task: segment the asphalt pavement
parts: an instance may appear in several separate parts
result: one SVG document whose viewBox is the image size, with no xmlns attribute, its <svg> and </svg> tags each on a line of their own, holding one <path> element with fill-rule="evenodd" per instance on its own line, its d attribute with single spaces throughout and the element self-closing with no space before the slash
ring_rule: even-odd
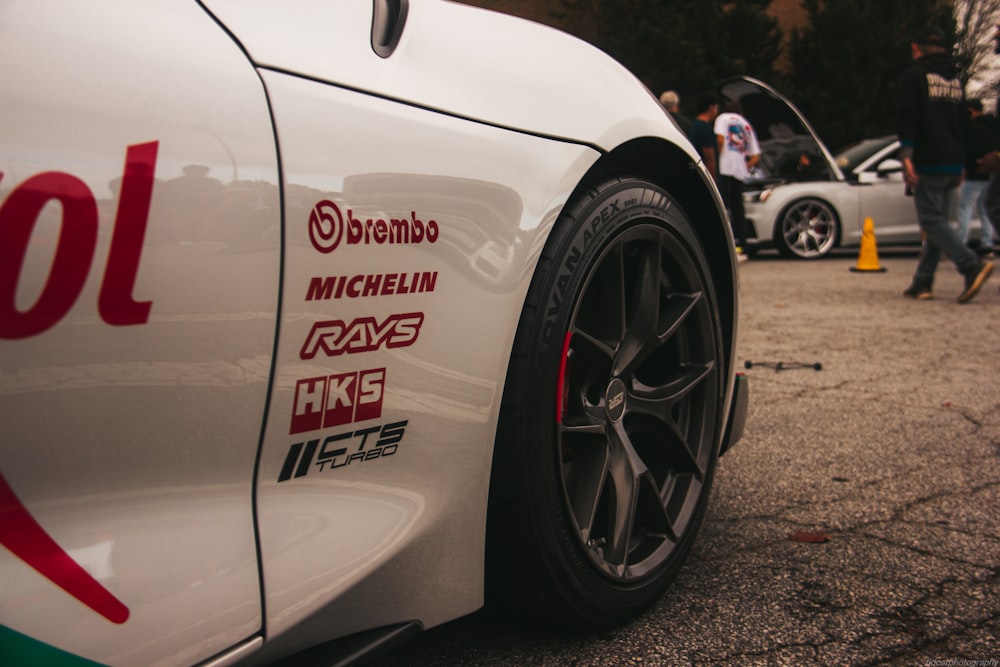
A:
<svg viewBox="0 0 1000 667">
<path fill-rule="evenodd" d="M 762 255 L 741 266 L 740 365 L 751 361 L 749 414 L 744 439 L 721 459 L 707 517 L 688 563 L 657 606 L 635 622 L 611 632 L 575 637 L 500 625 L 479 614 L 427 632 L 380 663 L 389 666 L 517 666 L 716 665 L 729 667 L 802 665 L 999 667 L 1000 651 L 1000 268 L 970 304 L 955 303 L 963 281 L 948 262 L 940 266 L 931 302 L 902 298 L 916 261 L 915 253 L 879 253 L 882 272 L 851 272 L 858 256 L 849 253 L 812 263 Z"/>
</svg>

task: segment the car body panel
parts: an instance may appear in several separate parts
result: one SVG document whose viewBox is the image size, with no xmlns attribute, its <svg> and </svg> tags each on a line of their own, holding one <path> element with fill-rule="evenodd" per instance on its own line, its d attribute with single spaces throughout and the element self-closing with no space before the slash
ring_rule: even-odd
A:
<svg viewBox="0 0 1000 667">
<path fill-rule="evenodd" d="M 154 665 L 167 653 L 178 663 L 202 660 L 260 630 L 262 622 L 252 507 L 254 461 L 264 414 L 277 316 L 280 250 L 277 160 L 262 85 L 240 50 L 192 3 L 150 1 L 146 3 L 98 2 L 55 6 L 42 2 L 5 2 L 1 26 L 33 25 L 32 32 L 0 27 L 0 57 L 8 63 L 0 93 L 4 114 L 0 190 L 0 244 L 8 270 L 0 282 L 20 313 L 3 312 L 0 437 L 3 476 L 13 493 L 55 543 L 127 609 L 125 623 L 101 615 L 7 550 L 0 551 L 0 619 L 12 629 L 97 661 L 120 665 Z M 72 70 L 58 65 L 51 43 L 74 55 Z M 130 44 L 129 58 L 120 58 L 122 42 Z"/>
<path fill-rule="evenodd" d="M 860 246 L 864 218 L 871 217 L 875 225 L 876 237 L 885 244 L 912 244 L 921 242 L 913 200 L 904 193 L 906 189 L 901 168 L 888 170 L 879 167 L 899 158 L 899 142 L 890 139 L 885 147 L 878 151 L 853 170 L 851 180 L 859 192 L 859 208 L 855 217 L 859 224 L 849 229 L 845 226 L 843 245 Z"/>
<path fill-rule="evenodd" d="M 585 142 L 609 150 L 637 136 L 668 136 L 696 158 L 683 134 L 673 124 L 663 125 L 664 109 L 633 76 L 597 48 L 552 28 L 456 3 L 433 0 L 410 0 L 399 45 L 390 58 L 380 58 L 371 47 L 372 19 L 371 2 L 327 2 L 323 0 L 296 0 L 281 4 L 260 0 L 208 0 L 205 5 L 236 35 L 256 64 L 372 93 L 456 115 L 533 133 Z M 351 68 L 341 66 L 350 57 Z"/>
<path fill-rule="evenodd" d="M 499 401 L 517 319 L 491 316 L 519 312 L 542 242 L 574 186 L 599 155 L 585 146 L 519 134 L 268 70 L 262 75 L 273 104 L 286 184 L 286 281 L 270 421 L 262 454 L 258 497 L 263 564 L 269 611 L 268 634 L 280 634 L 314 614 L 318 634 L 334 624 L 350 631 L 418 618 L 428 627 L 482 606 L 482 525 Z M 356 392 L 371 371 L 373 411 L 356 402 L 358 412 L 297 428 L 296 416 L 314 415 L 322 384 L 300 381 L 358 373 L 350 386 Z M 353 223 L 406 220 L 412 235 L 408 244 L 350 236 Z M 354 324 L 371 317 L 375 327 L 392 326 L 394 335 L 375 348 L 339 344 Z M 319 439 L 308 473 L 278 482 L 292 446 Z M 340 601 L 320 614 L 316 611 L 391 560 L 377 587 L 368 587 L 360 608 Z M 313 223 L 324 210 L 335 216 L 341 239 L 329 249 L 313 242 Z M 392 151 L 366 151 L 366 136 L 377 131 Z M 328 299 L 317 298 L 316 281 L 334 277 Z M 433 588 L 411 576 L 410 562 L 435 580 Z M 370 428 L 384 430 L 346 440 L 329 439 Z M 424 238 L 416 242 L 414 220 L 425 223 Z M 473 165 L 463 158 L 470 150 L 484 158 Z M 398 433 L 402 439 L 384 448 L 377 445 Z M 403 289 L 385 288 L 396 273 Z M 381 288 L 366 290 L 356 275 Z M 436 473 L 446 461 L 450 472 L 445 478 Z M 495 259 L 483 264 L 483 249 Z"/>
<path fill-rule="evenodd" d="M 493 443 L 515 329 L 540 253 L 565 203 L 606 160 L 644 173 L 683 174 L 722 306 L 716 315 L 728 354 L 722 414 L 731 414 L 731 440 L 738 439 L 746 395 L 734 402 L 737 271 L 718 193 L 688 142 L 634 77 L 595 48 L 548 28 L 447 2 L 410 0 L 403 36 L 388 59 L 372 49 L 372 1 L 286 3 L 155 0 L 141 3 L 10 0 L 0 10 L 0 58 L 20 65 L 0 75 L 0 378 L 0 512 L 0 640 L 46 645 L 93 662 L 116 665 L 261 664 L 352 632 L 398 624 L 430 628 L 482 606 L 485 520 Z"/>
</svg>

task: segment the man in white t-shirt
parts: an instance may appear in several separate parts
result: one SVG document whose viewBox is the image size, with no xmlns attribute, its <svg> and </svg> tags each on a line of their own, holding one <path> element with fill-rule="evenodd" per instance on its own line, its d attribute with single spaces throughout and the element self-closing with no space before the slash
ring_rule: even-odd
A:
<svg viewBox="0 0 1000 667">
<path fill-rule="evenodd" d="M 738 102 L 730 101 L 724 106 L 724 110 L 715 120 L 714 128 L 718 144 L 719 189 L 729 213 L 738 253 L 742 254 L 742 249 L 746 241 L 746 226 L 743 202 L 743 183 L 750 178 L 751 171 L 760 161 L 760 148 L 754 129 L 747 119 L 741 115 L 741 108 Z"/>
</svg>

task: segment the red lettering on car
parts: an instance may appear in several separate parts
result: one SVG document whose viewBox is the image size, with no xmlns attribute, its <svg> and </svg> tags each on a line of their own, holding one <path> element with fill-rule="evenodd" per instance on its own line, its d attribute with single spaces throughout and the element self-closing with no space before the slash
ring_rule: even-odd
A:
<svg viewBox="0 0 1000 667">
<path fill-rule="evenodd" d="M 55 541 L 34 518 L 16 495 L 4 477 L 0 473 L 0 542 L 16 556 L 75 598 L 113 623 L 122 624 L 129 618 L 130 610 L 98 581 L 85 570 L 65 551 Z"/>
<path fill-rule="evenodd" d="M 40 334 L 56 325 L 76 303 L 91 269 L 97 241 L 98 213 L 95 197 L 83 181 L 72 175 L 60 172 L 46 172 L 31 177 L 14 189 L 0 208 L 0 339 L 20 339 Z M 106 323 L 117 326 L 143 324 L 148 321 L 152 301 L 137 302 L 132 295 L 138 271 L 148 218 L 158 146 L 158 141 L 131 146 L 127 149 L 118 205 L 108 258 L 98 298 L 98 312 Z M 26 311 L 17 310 L 16 296 L 32 232 L 43 209 L 51 201 L 58 201 L 62 208 L 62 221 L 52 267 L 38 300 Z"/>
<path fill-rule="evenodd" d="M 406 347 L 412 345 L 417 338 L 425 316 L 422 312 L 391 315 L 380 323 L 373 317 L 362 317 L 348 323 L 341 320 L 320 321 L 314 324 L 300 351 L 300 358 L 304 360 L 312 359 L 321 351 L 328 356 L 335 356 L 376 350 L 383 347 L 390 348 Z"/>
</svg>

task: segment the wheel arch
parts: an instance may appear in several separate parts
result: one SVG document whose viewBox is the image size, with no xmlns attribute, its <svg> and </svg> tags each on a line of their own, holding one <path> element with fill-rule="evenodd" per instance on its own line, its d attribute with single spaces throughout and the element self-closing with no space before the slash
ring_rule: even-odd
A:
<svg viewBox="0 0 1000 667">
<path fill-rule="evenodd" d="M 633 175 L 647 178 L 655 182 L 676 198 L 695 225 L 695 230 L 709 264 L 716 289 L 722 328 L 725 357 L 731 368 L 734 363 L 738 316 L 737 307 L 737 284 L 731 232 L 717 190 L 708 181 L 708 174 L 679 146 L 657 138 L 647 137 L 632 140 L 603 155 L 586 174 L 569 200 L 576 198 L 579 191 L 610 177 L 622 175 Z"/>
</svg>

